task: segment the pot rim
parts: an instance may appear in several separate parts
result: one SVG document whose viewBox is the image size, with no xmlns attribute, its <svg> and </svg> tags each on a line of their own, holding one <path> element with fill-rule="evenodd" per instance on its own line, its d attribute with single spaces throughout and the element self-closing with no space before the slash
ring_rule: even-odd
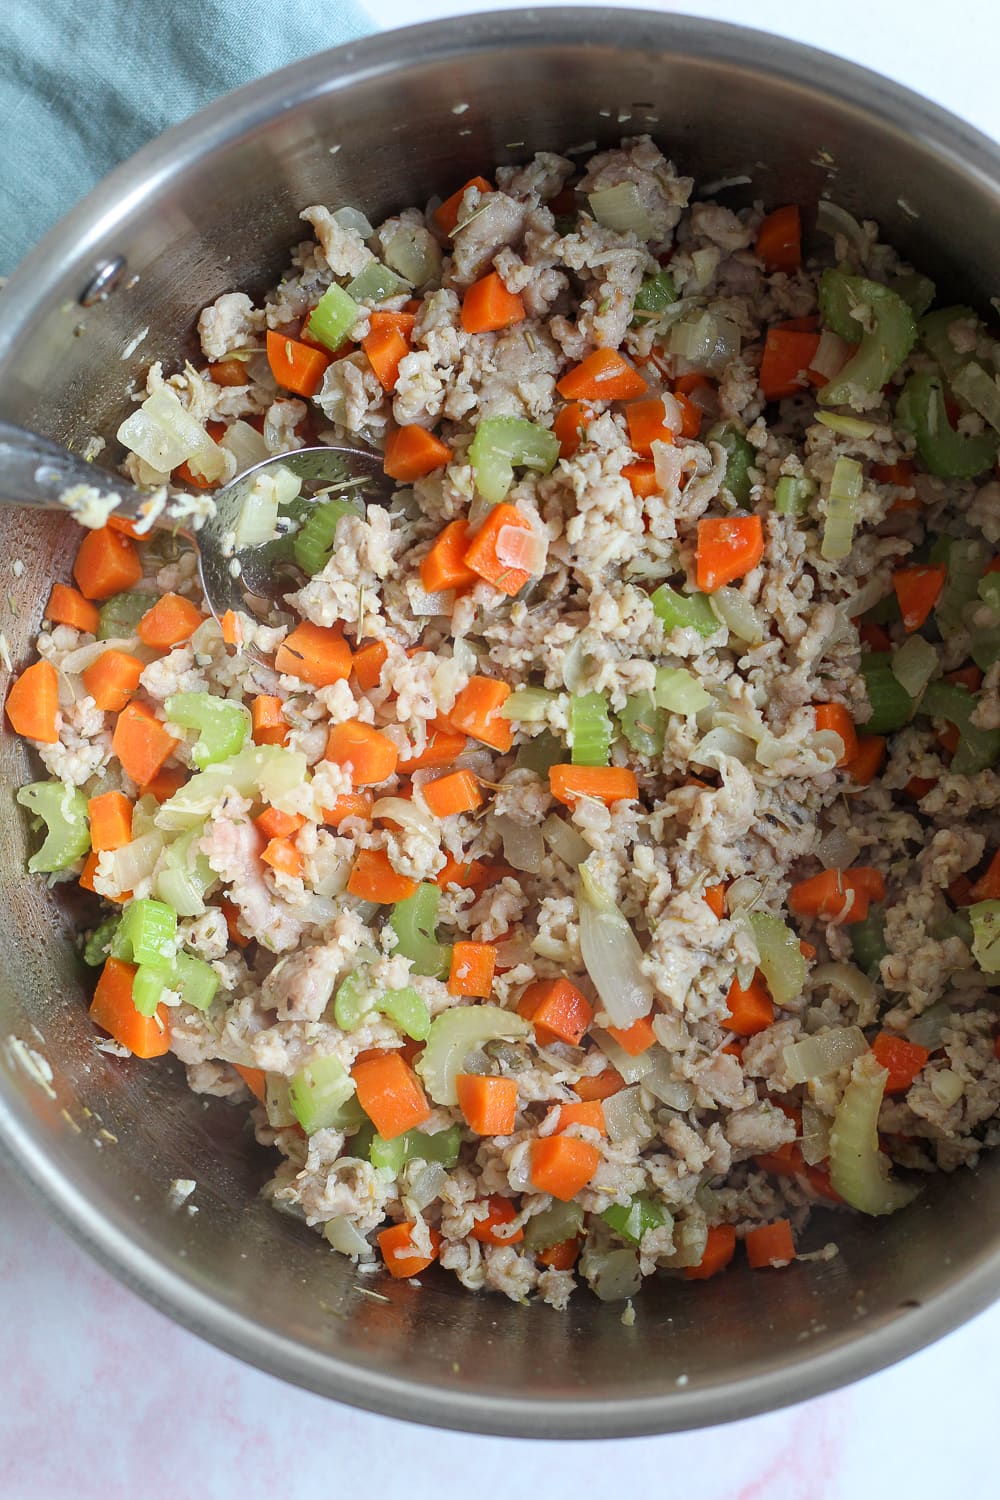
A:
<svg viewBox="0 0 1000 1500">
<path fill-rule="evenodd" d="M 815 48 L 744 26 L 638 9 L 560 6 L 459 16 L 393 30 L 315 54 L 231 92 L 162 134 L 114 170 L 52 228 L 11 276 L 0 304 L 0 365 L 72 268 L 79 265 L 81 287 L 98 267 L 93 254 L 122 218 L 155 197 L 195 160 L 267 122 L 293 98 L 297 104 L 406 67 L 490 50 L 562 45 L 571 36 L 574 47 L 605 46 L 613 35 L 617 50 L 654 49 L 738 67 L 796 85 L 807 78 L 812 89 L 920 142 L 921 147 L 995 193 L 1000 192 L 1000 147 L 976 129 L 929 100 L 865 68 Z M 657 1396 L 597 1402 L 584 1396 L 545 1403 L 412 1383 L 397 1375 L 360 1368 L 348 1359 L 305 1347 L 220 1304 L 165 1262 L 155 1260 L 134 1241 L 129 1225 L 95 1211 L 80 1185 L 62 1172 L 7 1091 L 0 1071 L 0 1141 L 10 1165 L 78 1244 L 146 1301 L 207 1341 L 264 1371 L 350 1405 L 409 1421 L 475 1433 L 532 1438 L 616 1438 L 685 1430 L 744 1418 L 813 1397 L 890 1365 L 948 1333 L 989 1305 L 1000 1292 L 1000 1243 L 926 1301 L 888 1324 L 847 1331 L 834 1346 L 811 1355 L 803 1346 L 750 1380 L 724 1380 L 692 1391 L 670 1386 Z"/>
</svg>

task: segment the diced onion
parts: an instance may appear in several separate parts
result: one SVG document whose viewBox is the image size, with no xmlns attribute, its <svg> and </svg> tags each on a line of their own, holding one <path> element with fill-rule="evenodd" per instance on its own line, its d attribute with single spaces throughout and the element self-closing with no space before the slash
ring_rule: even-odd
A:
<svg viewBox="0 0 1000 1500">
<path fill-rule="evenodd" d="M 405 1199 L 416 1211 L 421 1211 L 438 1198 L 448 1180 L 448 1173 L 440 1162 L 426 1162 L 414 1174 L 406 1189 Z"/>
<path fill-rule="evenodd" d="M 825 834 L 817 847 L 817 856 L 825 869 L 846 869 L 852 864 L 857 855 L 857 845 L 847 830 L 837 827 Z"/>
<path fill-rule="evenodd" d="M 853 351 L 852 347 L 847 341 L 828 328 L 822 332 L 817 350 L 810 362 L 809 369 L 822 376 L 828 381 L 834 378 L 844 366 L 852 355 Z"/>
<path fill-rule="evenodd" d="M 118 892 L 133 890 L 139 883 L 150 878 L 166 842 L 160 831 L 152 831 L 115 850 L 110 856 L 102 854 L 102 859 L 110 862 L 111 870 L 108 878 Z"/>
<path fill-rule="evenodd" d="M 346 1256 L 368 1259 L 373 1258 L 373 1253 L 367 1240 L 348 1217 L 338 1216 L 327 1221 L 323 1229 L 324 1236 L 333 1249 Z"/>
<path fill-rule="evenodd" d="M 812 1079 L 825 1077 L 848 1065 L 855 1059 L 869 1050 L 863 1032 L 856 1026 L 832 1029 L 822 1035 L 810 1037 L 783 1048 L 783 1059 L 787 1075 L 796 1083 L 804 1083 Z"/>
<path fill-rule="evenodd" d="M 973 931 L 972 953 L 982 971 L 986 973 L 1000 973 L 1000 900 L 986 900 L 971 905 L 968 909 L 968 915 Z"/>
<path fill-rule="evenodd" d="M 639 1083 L 653 1067 L 653 1063 L 646 1052 L 635 1056 L 630 1054 L 608 1033 L 595 1028 L 592 1035 L 597 1045 L 627 1084 Z"/>
<path fill-rule="evenodd" d="M 683 1218 L 675 1220 L 673 1239 L 674 1243 L 674 1254 L 667 1263 L 671 1269 L 698 1265 L 704 1256 L 708 1237 L 708 1225 L 704 1213 L 692 1208 Z"/>
<path fill-rule="evenodd" d="M 619 1091 L 604 1101 L 604 1117 L 610 1140 L 617 1142 L 635 1138 L 643 1141 L 648 1138 L 651 1129 L 649 1118 L 642 1104 L 640 1085 L 634 1084 Z"/>
<path fill-rule="evenodd" d="M 827 504 L 820 554 L 825 560 L 832 561 L 843 559 L 850 554 L 858 512 L 858 503 L 862 491 L 863 475 L 860 463 L 853 459 L 841 457 L 835 463 Z"/>
<path fill-rule="evenodd" d="M 535 824 L 525 826 L 506 815 L 493 815 L 492 822 L 502 840 L 505 861 L 513 868 L 521 872 L 535 873 L 539 871 L 544 854 L 544 845 L 541 827 Z"/>
<path fill-rule="evenodd" d="M 891 1180 L 888 1160 L 879 1149 L 878 1118 L 888 1074 L 871 1055 L 858 1059 L 853 1068 L 851 1080 L 837 1109 L 830 1135 L 830 1181 L 835 1191 L 853 1207 L 868 1215 L 884 1215 L 905 1207 L 916 1195 L 916 1188 Z"/>
<path fill-rule="evenodd" d="M 831 236 L 841 235 L 845 237 L 855 250 L 860 253 L 866 251 L 866 240 L 864 231 L 856 218 L 845 209 L 825 198 L 820 198 L 817 208 L 816 224 L 818 230 Z"/>
<path fill-rule="evenodd" d="M 912 634 L 891 657 L 889 664 L 893 674 L 902 687 L 914 698 L 918 697 L 929 681 L 940 672 L 940 662 L 934 646 L 918 634 Z"/>
<path fill-rule="evenodd" d="M 543 688 L 530 686 L 515 690 L 506 701 L 500 711 L 502 717 L 527 723 L 540 723 L 546 719 L 548 706 L 554 702 L 557 695 L 551 691 Z M 477 663 L 470 670 L 475 672 Z"/>
<path fill-rule="evenodd" d="M 220 446 L 224 448 L 233 456 L 237 475 L 265 460 L 271 455 L 261 434 L 246 421 L 239 419 L 230 425 L 220 439 Z"/>
<path fill-rule="evenodd" d="M 539 578 L 544 572 L 547 553 L 547 538 L 536 528 L 527 529 L 519 526 L 506 525 L 500 527 L 496 539 L 495 548 L 498 561 L 505 566 L 527 572 Z"/>
<path fill-rule="evenodd" d="M 858 1011 L 857 1020 L 859 1026 L 869 1025 L 874 1021 L 877 1011 L 877 989 L 871 979 L 856 965 L 844 961 L 819 965 L 811 972 L 813 984 L 827 985 L 847 995 L 855 1002 Z"/>
<path fill-rule="evenodd" d="M 549 814 L 542 824 L 542 836 L 554 854 L 572 869 L 576 869 L 592 852 L 590 847 L 577 831 L 564 819 L 556 814 Z"/>
<path fill-rule="evenodd" d="M 597 883 L 584 863 L 580 868 L 577 900 L 581 951 L 587 971 L 614 1026 L 625 1029 L 650 1012 L 653 1004 L 653 985 L 642 964 L 642 951 L 630 925 L 612 898 Z"/>
<path fill-rule="evenodd" d="M 720 260 L 720 250 L 716 245 L 692 251 L 691 258 L 695 281 L 699 290 L 706 289 L 714 276 Z"/>
<path fill-rule="evenodd" d="M 657 1049 L 653 1049 L 653 1068 L 643 1077 L 641 1087 L 647 1090 L 662 1103 L 675 1110 L 684 1111 L 692 1107 L 695 1096 L 694 1087 L 688 1082 L 674 1078 L 672 1059 L 668 1054 Z"/>
<path fill-rule="evenodd" d="M 574 695 L 582 691 L 588 668 L 588 657 L 590 642 L 583 632 L 574 637 L 563 654 L 562 665 L 563 682 L 566 689 Z"/>
<path fill-rule="evenodd" d="M 807 1164 L 814 1165 L 825 1160 L 829 1153 L 829 1140 L 831 1123 L 828 1117 L 821 1113 L 811 1101 L 807 1099 L 802 1103 L 802 1126 L 801 1149 L 803 1157 Z"/>
<path fill-rule="evenodd" d="M 637 1252 L 633 1248 L 585 1250 L 579 1262 L 580 1272 L 598 1299 L 604 1302 L 621 1301 L 636 1295 L 640 1288 L 642 1279 Z"/>
<path fill-rule="evenodd" d="M 953 1025 L 955 1017 L 953 1009 L 943 1000 L 928 1008 L 906 1026 L 905 1035 L 909 1041 L 933 1051 L 942 1045 L 942 1030 Z"/>
<path fill-rule="evenodd" d="M 597 190 L 587 196 L 594 217 L 603 227 L 622 233 L 633 232 L 642 242 L 658 238 L 656 226 L 634 182 L 624 182 L 610 187 Z"/>
<path fill-rule="evenodd" d="M 763 627 L 753 605 L 738 590 L 723 586 L 709 596 L 711 607 L 721 622 L 727 626 L 732 636 L 752 647 L 760 644 L 764 637 Z"/>
<path fill-rule="evenodd" d="M 398 797 L 385 797 L 379 799 L 372 807 L 372 819 L 387 820 L 396 823 L 399 827 L 417 829 L 436 843 L 440 840 L 440 830 L 434 819 L 415 805 L 412 799 Z"/>
<path fill-rule="evenodd" d="M 374 232 L 373 227 L 363 212 L 352 206 L 344 206 L 335 211 L 332 216 L 337 225 L 346 230 L 354 230 L 366 241 L 372 238 Z"/>
<path fill-rule="evenodd" d="M 664 666 L 656 669 L 655 683 L 653 697 L 657 708 L 690 716 L 699 712 L 712 703 L 712 697 L 692 673 L 685 669 Z"/>
<path fill-rule="evenodd" d="M 946 1068 L 931 1071 L 928 1076 L 929 1086 L 936 1099 L 946 1108 L 952 1107 L 961 1098 L 965 1091 L 965 1086 L 960 1076 L 951 1069 Z"/>
<path fill-rule="evenodd" d="M 951 385 L 956 396 L 965 401 L 995 429 L 1000 431 L 1000 388 L 995 377 L 991 376 L 976 361 L 970 361 L 958 369 L 951 377 Z"/>
<path fill-rule="evenodd" d="M 466 1055 L 474 1049 L 494 1040 L 516 1041 L 528 1035 L 531 1029 L 528 1022 L 515 1013 L 506 1011 L 496 1005 L 478 1005 L 455 1007 L 439 1014 L 432 1022 L 426 1043 L 416 1065 L 434 1102 L 443 1105 L 455 1106 L 459 1102 L 455 1078 L 463 1070 Z"/>
<path fill-rule="evenodd" d="M 727 892 L 727 903 L 730 913 L 734 913 L 738 908 L 751 908 L 761 895 L 763 890 L 763 884 L 753 876 L 742 876 L 733 881 Z"/>
<path fill-rule="evenodd" d="M 691 763 L 704 765 L 714 769 L 719 769 L 721 761 L 726 758 L 736 759 L 745 765 L 751 764 L 755 758 L 756 748 L 753 741 L 746 736 L 726 727 L 716 727 L 706 733 L 690 754 Z"/>
<path fill-rule="evenodd" d="M 411 580 L 406 587 L 412 613 L 416 616 L 427 617 L 451 614 L 454 603 L 454 590 L 447 590 L 430 593 L 423 589 L 419 583 Z"/>
<path fill-rule="evenodd" d="M 838 434 L 851 438 L 862 440 L 871 438 L 875 430 L 875 424 L 870 421 L 841 414 L 823 411 L 816 411 L 815 416 L 816 421 Z"/>
<path fill-rule="evenodd" d="M 384 258 L 387 265 L 418 288 L 439 275 L 441 267 L 441 250 L 431 233 L 420 225 L 402 224 L 385 246 Z"/>
</svg>

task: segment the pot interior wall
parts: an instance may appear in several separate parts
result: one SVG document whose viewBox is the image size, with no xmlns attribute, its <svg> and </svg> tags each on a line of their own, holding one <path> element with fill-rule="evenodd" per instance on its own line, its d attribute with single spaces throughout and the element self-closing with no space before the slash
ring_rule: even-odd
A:
<svg viewBox="0 0 1000 1500">
<path fill-rule="evenodd" d="M 0 1037 L 19 1036 L 49 1060 L 54 1074 L 51 1099 L 7 1050 L 2 1081 L 22 1147 L 69 1213 L 124 1232 L 126 1274 L 147 1285 L 156 1266 L 158 1296 L 182 1281 L 222 1309 L 207 1321 L 205 1300 L 192 1299 L 185 1316 L 212 1336 L 332 1395 L 427 1419 L 492 1430 L 584 1435 L 660 1428 L 754 1411 L 775 1372 L 845 1347 L 861 1332 L 899 1326 L 988 1254 L 982 1226 L 997 1219 L 997 1164 L 934 1183 L 912 1209 L 894 1220 L 863 1223 L 820 1215 L 808 1235 L 808 1249 L 835 1238 L 840 1254 L 771 1276 L 738 1271 L 703 1286 L 665 1280 L 643 1292 L 634 1328 L 623 1328 L 620 1309 L 580 1295 L 565 1315 L 469 1293 L 437 1272 L 417 1286 L 359 1277 L 316 1236 L 257 1198 L 269 1161 L 247 1138 L 238 1110 L 187 1093 L 177 1065 L 124 1062 L 95 1050 L 82 975 L 69 938 L 80 909 L 23 874 L 27 835 L 11 791 L 38 771 L 10 734 L 0 742 L 0 903 Z M 961 260 L 965 299 L 985 304 L 994 290 L 997 198 L 978 176 L 923 145 L 919 120 L 903 132 L 819 91 L 783 59 L 771 78 L 762 76 L 763 44 L 705 26 L 706 44 L 668 17 L 588 12 L 585 26 L 536 34 L 525 19 L 469 26 L 467 52 L 453 28 L 448 45 L 415 39 L 387 80 L 385 42 L 334 54 L 328 71 L 314 61 L 305 76 L 254 105 L 209 110 L 209 148 L 178 172 L 163 148 L 145 185 L 113 192 L 14 280 L 0 310 L 0 411 L 77 446 L 94 432 L 110 438 L 104 461 L 118 462 L 113 432 L 151 358 L 183 360 L 199 308 L 227 288 L 261 289 L 278 275 L 305 229 L 296 216 L 307 203 L 362 205 L 372 218 L 453 188 L 494 164 L 649 130 L 682 170 L 705 182 L 748 175 L 752 185 L 723 190 L 722 201 L 813 202 L 828 190 L 845 207 L 870 213 L 922 266 L 955 283 Z M 72 523 L 20 513 L 4 518 L 0 565 L 18 604 L 4 625 L 16 664 L 27 658 L 54 569 L 65 569 L 75 541 Z M 127 258 L 126 282 L 106 302 L 84 311 L 76 301 L 97 265 L 116 254 Z M 197 1179 L 196 1215 L 170 1206 L 168 1187 L 175 1177 Z M 834 1378 L 833 1363 L 784 1388 L 785 1400 Z M 247 1317 L 279 1342 L 248 1345 L 236 1320 Z M 12 559 L 25 561 L 23 576 L 11 580 Z"/>
</svg>

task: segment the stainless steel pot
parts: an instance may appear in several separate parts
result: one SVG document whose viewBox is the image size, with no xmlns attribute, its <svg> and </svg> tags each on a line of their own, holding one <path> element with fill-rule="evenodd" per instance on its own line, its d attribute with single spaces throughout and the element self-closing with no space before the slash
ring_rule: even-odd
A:
<svg viewBox="0 0 1000 1500">
<path fill-rule="evenodd" d="M 31 776 L 29 756 L 6 734 L 0 749 L 5 794 L 0 810 L 0 1038 L 19 1037 L 52 1065 L 52 1088 L 43 1087 L 22 1048 L 0 1047 L 0 1132 L 14 1163 L 76 1238 L 134 1289 L 199 1334 L 270 1371 L 343 1401 L 442 1426 L 529 1436 L 624 1436 L 725 1421 L 813 1395 L 878 1368 L 926 1344 L 986 1305 L 1000 1289 L 1000 1160 L 934 1183 L 912 1209 L 888 1221 L 816 1223 L 812 1243 L 836 1238 L 840 1255 L 771 1275 L 737 1271 L 704 1285 L 665 1281 L 642 1292 L 634 1328 L 622 1327 L 619 1309 L 580 1295 L 566 1314 L 467 1293 L 454 1281 L 432 1273 L 421 1286 L 360 1279 L 313 1234 L 257 1199 L 269 1165 L 247 1139 L 237 1110 L 187 1093 L 179 1068 L 116 1060 L 96 1051 L 72 944 L 73 903 L 24 875 L 25 831 L 9 790 Z M 155 142 L 105 181 L 31 253 L 0 299 L 0 413 L 71 443 L 114 430 L 126 405 L 124 387 L 155 356 L 183 359 L 198 308 L 227 288 L 264 288 L 303 234 L 296 212 L 313 201 L 361 203 L 374 218 L 539 148 L 562 149 L 648 129 L 702 183 L 746 174 L 765 203 L 812 202 L 829 189 L 846 208 L 871 213 L 919 265 L 983 306 L 994 292 L 1000 209 L 1000 154 L 994 144 L 918 97 L 840 60 L 751 31 L 673 16 L 615 9 L 544 9 L 453 20 L 381 36 L 309 59 L 227 97 Z M 76 540 L 73 524 L 26 514 L 0 537 L 0 569 L 19 605 L 3 624 L 16 663 L 27 657 L 53 569 L 65 567 Z M 171 1206 L 167 1187 L 175 1177 L 197 1179 L 197 1216 Z"/>
</svg>

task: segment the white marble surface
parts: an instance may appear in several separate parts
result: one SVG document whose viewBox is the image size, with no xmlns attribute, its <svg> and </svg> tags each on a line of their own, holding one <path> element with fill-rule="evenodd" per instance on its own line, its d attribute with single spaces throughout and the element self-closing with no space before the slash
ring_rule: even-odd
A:
<svg viewBox="0 0 1000 1500">
<path fill-rule="evenodd" d="M 637 1493 L 668 1500 L 690 1492 L 702 1500 L 858 1500 L 883 1491 L 925 1500 L 956 1490 L 963 1500 L 996 1500 L 993 1429 L 1000 1305 L 927 1351 L 858 1385 L 800 1407 L 711 1432 L 602 1444 L 522 1443 L 425 1431 L 340 1407 L 247 1368 L 171 1324 L 107 1276 L 62 1235 L 10 1179 L 0 1171 L 0 1344 L 4 1400 L 0 1408 L 0 1500 L 111 1500 L 140 1494 L 154 1500 L 249 1500 L 383 1493 L 415 1500 L 454 1496 L 458 1484 L 510 1496 L 544 1495 L 545 1500 Z M 996 0 L 954 0 L 946 7 L 924 0 L 847 0 L 823 6 L 718 0 L 674 8 L 754 24 L 848 55 L 922 91 L 1000 137 L 1000 97 L 994 74 L 1000 18 Z M 375 23 L 387 26 L 470 11 L 470 0 L 374 0 Z"/>
</svg>

